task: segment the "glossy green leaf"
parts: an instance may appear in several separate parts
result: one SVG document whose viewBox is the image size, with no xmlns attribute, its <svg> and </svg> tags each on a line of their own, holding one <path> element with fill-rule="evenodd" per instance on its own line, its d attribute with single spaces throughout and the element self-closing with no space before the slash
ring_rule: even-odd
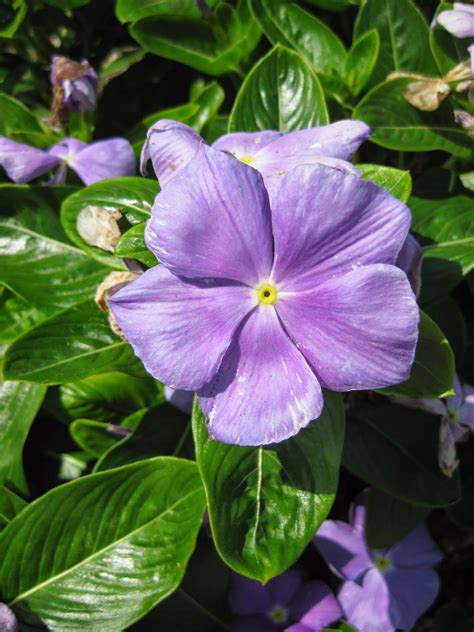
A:
<svg viewBox="0 0 474 632">
<path fill-rule="evenodd" d="M 46 391 L 46 387 L 33 384 L 5 381 L 0 383 L 0 485 L 4 485 L 23 494 L 28 494 L 28 487 L 23 469 L 22 455 L 23 447 L 31 426 L 43 401 Z"/>
<path fill-rule="evenodd" d="M 261 34 L 260 28 L 250 12 L 247 0 L 240 0 L 235 8 L 225 2 L 219 4 L 211 20 L 186 16 L 159 16 L 147 18 L 134 23 L 130 28 L 130 33 L 146 51 L 190 66 L 202 72 L 215 76 L 230 72 L 241 73 L 240 64 L 253 50 L 259 41 Z"/>
<path fill-rule="evenodd" d="M 406 382 L 383 389 L 381 392 L 415 398 L 440 398 L 452 394 L 455 367 L 453 352 L 445 335 L 436 324 L 424 312 L 420 312 L 419 336 L 416 349 L 415 357 L 410 377 Z"/>
<path fill-rule="evenodd" d="M 229 131 L 255 131 L 273 129 L 286 133 L 300 129 L 328 123 L 328 116 L 323 92 L 317 77 L 308 64 L 300 55 L 278 45 L 258 62 L 250 72 L 241 87 L 234 103 L 229 122 Z"/>
<path fill-rule="evenodd" d="M 345 72 L 346 82 L 351 93 L 356 96 L 362 91 L 367 84 L 374 70 L 378 58 L 380 47 L 380 38 L 376 30 L 372 29 L 363 34 L 354 43 L 348 53 L 345 65 Z"/>
<path fill-rule="evenodd" d="M 437 507 L 453 504 L 460 498 L 459 479 L 458 471 L 450 479 L 441 472 L 438 464 L 439 418 L 433 415 L 392 403 L 387 400 L 374 398 L 371 402 L 362 400 L 356 401 L 347 420 L 343 459 L 343 466 L 360 479 L 382 491 L 403 501 L 427 507 Z"/>
<path fill-rule="evenodd" d="M 120 371 L 134 375 L 142 375 L 144 370 L 128 344 L 112 333 L 106 316 L 92 301 L 80 304 L 62 312 L 42 322 L 15 341 L 7 350 L 4 360 L 4 376 L 11 380 L 23 380 L 48 384 L 57 384 L 84 379 L 90 376 L 113 371 Z"/>
<path fill-rule="evenodd" d="M 130 224 L 136 224 L 147 220 L 150 215 L 150 210 L 155 197 L 159 190 L 159 185 L 155 180 L 136 177 L 126 177 L 122 178 L 101 181 L 82 189 L 67 198 L 63 203 L 61 209 L 61 222 L 70 240 L 88 254 L 102 263 L 111 267 L 122 270 L 126 269 L 125 265 L 119 258 L 96 247 L 88 245 L 77 232 L 77 218 L 82 209 L 88 206 L 94 206 L 118 209 Z"/>
<path fill-rule="evenodd" d="M 275 45 L 280 44 L 296 51 L 308 60 L 318 74 L 343 78 L 347 54 L 344 45 L 336 34 L 324 23 L 319 20 L 296 3 L 288 0 L 251 0 L 252 10 L 266 36 Z"/>
<path fill-rule="evenodd" d="M 0 343 L 12 341 L 30 328 L 39 321 L 44 318 L 43 314 L 27 303 L 22 299 L 4 290 L 0 299 Z"/>
<path fill-rule="evenodd" d="M 0 555 L 2 560 L 0 587 L 3 599 L 17 614 L 21 623 L 36 618 L 53 631 L 94 629 L 99 630 L 123 630 L 176 589 L 183 577 L 188 560 L 193 550 L 204 507 L 204 496 L 196 465 L 189 461 L 160 457 L 103 473 L 87 476 L 54 489 L 27 507 L 3 532 L 0 538 Z"/>
<path fill-rule="evenodd" d="M 144 238 L 144 233 L 146 226 L 146 222 L 142 222 L 133 226 L 123 234 L 115 248 L 115 254 L 120 257 L 131 258 L 136 260 L 144 264 L 149 267 L 155 266 L 158 262 L 156 257 L 146 246 Z"/>
<path fill-rule="evenodd" d="M 12 520 L 27 506 L 27 502 L 20 497 L 5 486 L 0 486 L 0 513 L 8 522 Z"/>
<path fill-rule="evenodd" d="M 336 11 L 340 11 L 348 6 L 354 5 L 358 5 L 361 0 L 307 0 L 308 3 L 322 9 L 327 10 Z"/>
<path fill-rule="evenodd" d="M 165 403 L 147 411 L 132 434 L 123 439 L 104 454 L 95 467 L 95 471 L 102 471 L 156 456 L 164 455 L 194 457 L 188 449 L 188 440 L 191 436 L 189 417 L 170 404 Z M 127 426 L 127 420 L 123 420 L 123 425 Z"/>
<path fill-rule="evenodd" d="M 449 33 L 442 25 L 436 24 L 430 31 L 430 46 L 434 57 L 436 61 L 441 75 L 445 75 L 456 66 L 469 58 L 468 46 L 474 42 L 474 38 L 458 38 Z M 452 3 L 445 2 L 442 0 L 439 4 L 435 14 L 436 15 L 446 10 L 452 10 Z"/>
<path fill-rule="evenodd" d="M 72 437 L 76 444 L 83 450 L 95 458 L 99 458 L 117 443 L 120 437 L 113 433 L 115 428 L 120 428 L 120 426 L 115 426 L 102 422 L 86 419 L 77 419 L 70 424 L 69 429 Z"/>
<path fill-rule="evenodd" d="M 412 188 L 412 179 L 409 171 L 405 171 L 391 167 L 387 167 L 374 164 L 358 164 L 357 168 L 361 171 L 363 180 L 368 180 L 384 188 L 403 202 L 407 202 L 410 196 Z"/>
<path fill-rule="evenodd" d="M 344 431 L 344 411 L 341 395 L 325 391 L 325 405 L 322 415 L 295 437 L 276 445 L 261 447 L 245 447 L 223 444 L 210 439 L 197 399 L 193 411 L 193 430 L 198 464 L 206 492 L 210 522 L 216 547 L 224 561 L 234 570 L 249 577 L 265 582 L 281 573 L 297 560 L 330 510 L 336 493 Z"/>
<path fill-rule="evenodd" d="M 372 141 L 386 148 L 403 151 L 425 151 L 442 150 L 460 157 L 469 157 L 472 152 L 471 140 L 462 128 L 454 123 L 454 115 L 449 101 L 444 101 L 436 112 L 422 112 L 408 103 L 404 97 L 404 93 L 408 85 L 414 79 L 399 78 L 379 85 L 369 92 L 359 103 L 353 113 L 353 118 L 365 121 L 372 129 Z"/>
<path fill-rule="evenodd" d="M 168 15 L 198 17 L 202 15 L 199 9 L 198 4 L 195 0 L 117 0 L 115 9 L 117 17 L 121 22 L 133 22 L 146 17 L 161 15 Z M 210 7 L 214 4 L 216 0 L 206 0 L 207 5 Z"/>
<path fill-rule="evenodd" d="M 474 268 L 474 199 L 466 196 L 454 196 L 442 199 L 424 199 L 413 196 L 410 200 L 410 205 L 413 215 L 413 231 L 423 239 L 424 258 L 443 259 L 460 268 L 464 276 Z"/>
<path fill-rule="evenodd" d="M 422 507 L 402 501 L 381 491 L 372 486 L 368 494 L 365 528 L 365 537 L 370 548 L 374 549 L 390 547 L 406 536 L 424 520 L 429 513 L 430 509 L 426 507 Z"/>
<path fill-rule="evenodd" d="M 137 410 L 149 408 L 157 403 L 161 396 L 160 388 L 157 382 L 148 375 L 140 378 L 117 372 L 112 372 L 93 376 L 80 381 L 65 384 L 60 387 L 60 400 L 63 407 L 71 418 L 76 419 L 81 417 L 103 422 L 119 422 Z"/>
<path fill-rule="evenodd" d="M 99 75 L 102 87 L 117 77 L 124 73 L 135 64 L 141 61 L 145 55 L 145 51 L 138 47 L 130 50 L 129 46 L 123 49 L 112 49 L 109 55 L 102 64 L 99 71 Z"/>
<path fill-rule="evenodd" d="M 56 193 L 43 187 L 34 187 L 10 185 L 0 185 L 0 229 L 2 233 L 3 246 L 0 255 L 0 281 L 36 308 L 47 313 L 52 313 L 78 303 L 94 296 L 97 286 L 106 275 L 108 270 L 89 258 L 80 250 L 69 243 L 57 216 L 57 209 L 60 203 Z"/>
<path fill-rule="evenodd" d="M 0 122 L 0 135 L 10 136 L 11 132 L 43 132 L 35 116 L 25 105 L 15 98 L 0 91 L 0 110 L 2 114 Z"/>
<path fill-rule="evenodd" d="M 438 325 L 445 335 L 453 351 L 456 361 L 456 365 L 461 365 L 464 359 L 467 342 L 467 331 L 466 322 L 463 313 L 454 298 L 448 296 L 431 303 L 425 307 L 426 314 Z"/>
<path fill-rule="evenodd" d="M 20 27 L 27 13 L 27 6 L 25 0 L 11 0 L 10 7 L 3 3 L 4 5 L 0 10 L 0 37 L 7 38 L 12 38 Z"/>
<path fill-rule="evenodd" d="M 394 71 L 416 72 L 433 76 L 437 75 L 437 68 L 431 53 L 429 42 L 429 29 L 426 21 L 412 0 L 366 0 L 361 5 L 356 21 L 354 31 L 354 38 L 357 39 L 366 32 L 372 29 L 376 29 L 380 38 L 380 51 L 377 63 L 370 81 L 370 85 L 374 85 L 384 81 L 389 74 Z"/>
</svg>

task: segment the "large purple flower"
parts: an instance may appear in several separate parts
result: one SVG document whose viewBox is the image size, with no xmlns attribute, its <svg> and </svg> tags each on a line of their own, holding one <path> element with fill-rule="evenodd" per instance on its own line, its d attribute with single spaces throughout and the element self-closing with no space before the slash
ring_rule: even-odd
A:
<svg viewBox="0 0 474 632">
<path fill-rule="evenodd" d="M 439 577 L 432 567 L 442 559 L 441 552 L 431 538 L 425 525 L 421 525 L 391 548 L 373 550 L 369 549 L 364 537 L 365 517 L 365 494 L 361 494 L 351 508 L 351 524 L 339 521 L 325 520 L 314 539 L 314 543 L 334 572 L 345 580 L 338 594 L 338 598 L 348 622 L 364 632 L 393 632 L 397 630 L 411 630 L 417 619 L 434 601 L 439 589 Z"/>
<path fill-rule="evenodd" d="M 273 579 L 264 585 L 236 574 L 232 574 L 229 597 L 231 610 L 236 616 L 232 626 L 233 632 L 320 632 L 328 625 L 338 620 L 343 614 L 336 599 L 328 587 L 321 581 L 304 581 L 300 573 L 292 569 Z"/>
<path fill-rule="evenodd" d="M 409 209 L 382 189 L 355 176 L 320 164 L 294 168 L 284 179 L 271 206 L 260 173 L 223 152 L 201 145 L 194 159 L 157 196 L 146 231 L 146 243 L 162 262 L 113 296 L 109 302 L 120 327 L 151 374 L 171 387 L 197 391 L 212 436 L 221 441 L 246 445 L 268 444 L 289 438 L 321 413 L 323 402 L 321 386 L 340 391 L 378 388 L 406 380 L 410 372 L 417 338 L 418 308 L 405 274 L 393 265 L 406 237 L 410 221 Z"/>
<path fill-rule="evenodd" d="M 0 137 L 0 164 L 12 180 L 19 184 L 24 184 L 46 173 L 56 167 L 60 167 L 51 181 L 52 185 L 64 183 L 66 177 L 67 167 L 71 168 L 87 186 L 104 179 L 133 175 L 135 171 L 135 159 L 132 147 L 127 140 L 120 138 L 109 139 L 87 144 L 73 138 L 64 139 L 47 150 L 40 149 L 16 142 L 4 137 Z"/>
<path fill-rule="evenodd" d="M 370 129 L 365 123 L 358 121 L 341 121 L 333 124 L 284 134 L 276 131 L 269 131 L 246 133 L 233 133 L 222 136 L 213 144 L 214 148 L 232 155 L 242 162 L 251 166 L 261 173 L 271 200 L 273 198 L 283 177 L 292 169 L 303 164 L 326 164 L 347 172 L 358 173 L 357 169 L 348 161 L 363 142 L 370 137 Z M 175 121 L 163 119 L 153 125 L 148 131 L 141 158 L 141 169 L 145 173 L 147 161 L 151 159 L 156 174 L 162 187 L 181 171 L 196 154 L 199 147 L 204 141 L 197 132 L 187 125 Z"/>
</svg>

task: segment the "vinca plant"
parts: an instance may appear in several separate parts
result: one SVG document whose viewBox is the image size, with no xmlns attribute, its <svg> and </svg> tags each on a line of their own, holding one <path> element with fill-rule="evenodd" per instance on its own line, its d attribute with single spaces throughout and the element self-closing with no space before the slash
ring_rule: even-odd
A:
<svg viewBox="0 0 474 632">
<path fill-rule="evenodd" d="M 474 3 L 415 0 L 3 0 L 0 17 L 0 632 L 54 631 L 293 632 L 470 632 L 474 621 L 474 23 Z"/>
</svg>

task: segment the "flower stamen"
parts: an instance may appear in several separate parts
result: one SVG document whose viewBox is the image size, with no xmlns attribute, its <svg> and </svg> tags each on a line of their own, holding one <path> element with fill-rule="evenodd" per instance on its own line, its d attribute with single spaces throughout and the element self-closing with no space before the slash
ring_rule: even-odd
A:
<svg viewBox="0 0 474 632">
<path fill-rule="evenodd" d="M 278 297 L 278 289 L 273 285 L 269 283 L 264 283 L 257 288 L 257 299 L 260 304 L 273 305 L 277 303 Z"/>
</svg>

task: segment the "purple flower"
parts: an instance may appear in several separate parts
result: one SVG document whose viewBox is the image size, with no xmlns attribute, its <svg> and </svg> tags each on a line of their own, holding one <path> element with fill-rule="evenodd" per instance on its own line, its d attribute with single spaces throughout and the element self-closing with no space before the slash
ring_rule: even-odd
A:
<svg viewBox="0 0 474 632">
<path fill-rule="evenodd" d="M 325 520 L 314 539 L 314 543 L 333 571 L 344 580 L 339 592 L 338 598 L 348 622 L 359 630 L 366 632 L 393 632 L 397 629 L 410 630 L 421 615 L 433 602 L 439 590 L 439 577 L 432 567 L 442 559 L 441 552 L 431 538 L 425 525 L 421 525 L 391 548 L 370 550 L 364 538 L 366 494 L 361 494 L 350 508 L 351 525 L 341 521 Z"/>
<path fill-rule="evenodd" d="M 8 176 L 16 183 L 23 184 L 47 172 L 55 167 L 59 167 L 50 184 L 60 184 L 64 182 L 66 177 L 67 167 L 71 168 L 86 185 L 105 179 L 134 175 L 135 171 L 135 159 L 132 147 L 126 139 L 116 138 L 94 142 L 88 145 L 74 138 L 66 138 L 47 150 L 38 149 L 27 145 L 18 143 L 5 137 L 0 137 L 0 164 L 5 170 Z"/>
<path fill-rule="evenodd" d="M 192 411 L 194 394 L 192 391 L 187 391 L 178 389 L 174 389 L 168 386 L 164 386 L 164 393 L 166 400 L 184 413 L 189 415 Z"/>
<path fill-rule="evenodd" d="M 17 620 L 14 614 L 6 604 L 0 603 L 0 630 L 3 632 L 17 632 L 19 628 Z"/>
<path fill-rule="evenodd" d="M 456 451 L 456 443 L 467 439 L 470 434 L 474 432 L 474 387 L 467 385 L 462 386 L 457 374 L 454 381 L 455 395 L 442 400 L 438 399 L 415 399 L 403 397 L 391 397 L 393 401 L 412 408 L 416 408 L 441 417 L 439 450 L 438 455 L 438 462 L 443 473 L 451 477 L 459 464 Z"/>
<path fill-rule="evenodd" d="M 423 252 L 417 240 L 412 235 L 408 235 L 401 250 L 398 255 L 395 265 L 406 272 L 408 279 L 415 294 L 417 297 L 419 295 L 421 288 L 421 269 Z"/>
<path fill-rule="evenodd" d="M 342 614 L 341 608 L 329 588 L 321 581 L 303 581 L 301 574 L 292 569 L 273 579 L 264 585 L 236 574 L 231 575 L 231 581 L 229 599 L 232 612 L 237 616 L 232 627 L 233 632 L 275 632 L 279 631 L 292 632 L 320 632 L 328 625 L 338 620 Z"/>
<path fill-rule="evenodd" d="M 460 2 L 454 2 L 452 10 L 442 11 L 433 21 L 431 25 L 432 27 L 437 24 L 441 25 L 449 32 L 457 38 L 465 38 L 474 36 L 474 5 Z"/>
<path fill-rule="evenodd" d="M 285 177 L 271 206 L 260 173 L 228 155 L 202 144 L 194 158 L 184 170 L 168 182 L 156 198 L 145 234 L 146 243 L 163 264 L 150 269 L 110 299 L 111 308 L 124 334 L 151 374 L 173 388 L 196 390 L 212 436 L 220 441 L 245 445 L 269 444 L 287 439 L 320 415 L 323 405 L 322 386 L 338 391 L 372 389 L 404 381 L 410 373 L 417 338 L 418 308 L 405 274 L 394 265 L 409 228 L 410 214 L 406 206 L 384 190 L 353 175 L 319 164 L 296 167 Z"/>
<path fill-rule="evenodd" d="M 98 79 L 96 73 L 86 60 L 79 62 L 74 61 L 62 56 L 54 56 L 52 60 L 50 80 L 56 92 L 59 88 L 59 93 L 57 97 L 55 91 L 55 98 L 60 98 L 60 106 L 71 112 L 79 114 L 88 111 L 96 110 L 98 89 Z"/>
<path fill-rule="evenodd" d="M 284 134 L 276 131 L 269 131 L 250 133 L 232 133 L 221 137 L 213 144 L 214 148 L 232 155 L 242 162 L 258 170 L 263 175 L 265 186 L 272 200 L 284 175 L 294 168 L 303 164 L 324 164 L 358 175 L 358 170 L 348 161 L 363 142 L 369 138 L 370 130 L 365 123 L 358 121 L 341 121 L 333 124 Z M 199 147 L 204 141 L 197 132 L 187 125 L 174 121 L 163 119 L 154 124 L 148 131 L 141 158 L 141 167 L 144 174 L 147 161 L 151 158 L 155 172 L 162 187 L 180 172 L 196 154 Z"/>
</svg>

